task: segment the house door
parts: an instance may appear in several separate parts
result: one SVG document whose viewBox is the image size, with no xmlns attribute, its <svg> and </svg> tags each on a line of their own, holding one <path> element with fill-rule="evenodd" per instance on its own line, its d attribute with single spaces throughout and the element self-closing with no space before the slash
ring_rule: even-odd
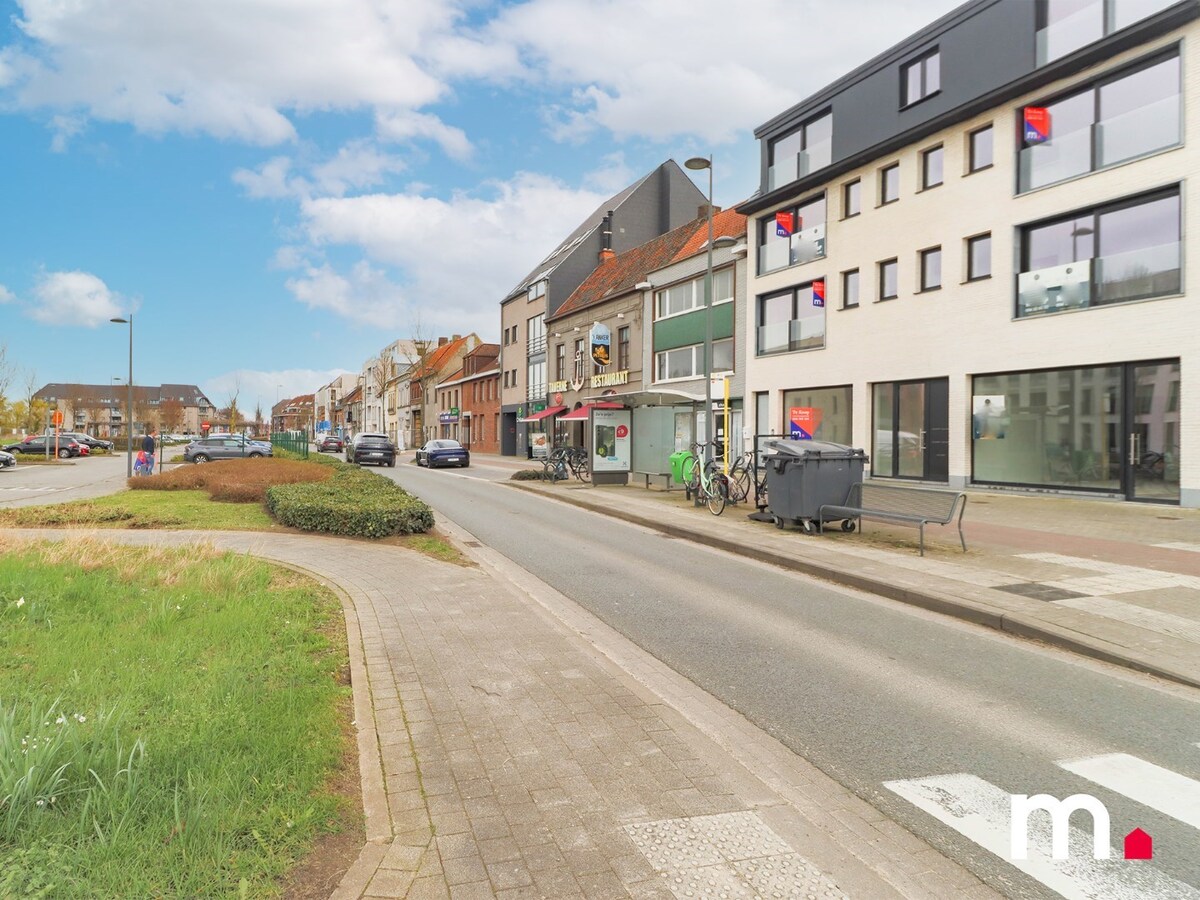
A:
<svg viewBox="0 0 1200 900">
<path fill-rule="evenodd" d="M 942 481 L 948 481 L 948 379 L 929 379 L 918 381 L 875 384 L 873 400 L 874 421 L 871 470 L 873 477 L 890 477 Z"/>
</svg>

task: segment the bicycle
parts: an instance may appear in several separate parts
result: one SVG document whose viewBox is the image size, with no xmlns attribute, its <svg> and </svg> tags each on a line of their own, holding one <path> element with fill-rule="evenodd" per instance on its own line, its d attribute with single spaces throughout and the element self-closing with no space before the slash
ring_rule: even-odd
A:
<svg viewBox="0 0 1200 900">
<path fill-rule="evenodd" d="M 574 477 L 583 483 L 590 483 L 591 477 L 588 453 L 585 447 L 568 447 L 566 448 L 556 448 L 549 453 L 543 464 L 543 480 L 554 482 Z"/>
<path fill-rule="evenodd" d="M 707 444 L 694 443 L 684 468 L 684 481 L 687 495 L 696 499 L 697 503 L 704 502 L 714 516 L 720 516 L 724 510 L 729 497 L 729 479 L 720 469 L 720 464 L 713 458 L 704 464 L 700 463 L 701 451 Z"/>
</svg>

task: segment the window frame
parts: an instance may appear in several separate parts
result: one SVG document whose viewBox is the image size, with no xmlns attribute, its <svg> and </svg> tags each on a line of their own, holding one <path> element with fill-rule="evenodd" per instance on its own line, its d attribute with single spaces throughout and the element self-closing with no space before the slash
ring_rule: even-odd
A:
<svg viewBox="0 0 1200 900">
<path fill-rule="evenodd" d="M 879 179 L 878 206 L 880 207 L 897 202 L 900 198 L 900 162 L 896 161 L 879 169 Z M 888 174 L 894 171 L 896 177 L 895 192 L 895 196 L 890 199 L 886 199 L 886 191 L 888 180 Z"/>
<path fill-rule="evenodd" d="M 774 170 L 778 164 L 777 153 L 778 146 L 794 136 L 798 136 L 799 142 L 796 153 L 807 153 L 810 149 L 809 131 L 811 127 L 825 118 L 829 119 L 831 137 L 833 126 L 833 110 L 831 106 L 823 109 L 802 122 L 795 128 L 768 141 L 767 148 L 768 157 L 767 161 L 768 171 Z M 797 171 L 796 176 L 786 182 L 773 185 L 777 188 L 806 176 Z M 832 162 L 832 157 L 829 162 L 817 167 L 810 169 L 810 173 L 828 167 Z"/>
<path fill-rule="evenodd" d="M 861 201 L 861 194 L 862 180 L 860 176 L 842 185 L 842 219 L 847 219 L 861 215 L 862 210 Z M 849 201 L 852 189 L 854 189 L 855 208 L 853 212 L 848 211 L 850 205 Z"/>
<path fill-rule="evenodd" d="M 660 321 L 688 314 L 705 308 L 704 297 L 704 284 L 707 277 L 707 271 L 694 277 L 683 279 L 664 286 L 655 288 L 653 298 L 654 321 Z M 690 285 L 692 298 L 691 304 L 682 310 L 664 313 L 660 311 L 664 301 L 672 290 Z M 713 273 L 714 294 L 717 293 L 717 275 L 729 274 L 729 296 L 718 299 L 714 297 L 712 305 L 716 306 L 734 301 L 736 290 L 736 277 L 735 264 L 714 268 Z"/>
<path fill-rule="evenodd" d="M 992 232 L 985 232 L 965 238 L 966 260 L 966 283 L 970 283 L 990 279 L 992 275 L 992 253 L 991 248 Z M 974 274 L 973 267 L 974 256 L 973 249 L 977 242 L 986 240 L 988 244 L 988 264 L 987 273 L 982 275 Z"/>
<path fill-rule="evenodd" d="M 921 163 L 921 191 L 926 191 L 944 184 L 945 180 L 945 161 L 944 144 L 938 144 L 921 151 L 920 155 Z M 929 182 L 929 161 L 934 153 L 940 154 L 940 173 L 936 182 Z"/>
<path fill-rule="evenodd" d="M 755 300 L 754 337 L 754 352 L 756 357 L 778 356 L 786 353 L 807 352 L 822 350 L 827 346 L 828 324 L 828 279 L 822 275 L 797 284 L 760 294 Z M 819 346 L 805 347 L 791 347 L 790 326 L 792 322 L 802 321 L 799 312 L 801 305 L 800 297 L 808 292 L 810 305 L 812 286 L 818 282 L 824 283 L 826 292 L 826 301 L 821 306 L 811 305 L 805 308 L 819 309 L 822 322 L 821 342 Z M 780 349 L 762 350 L 760 344 L 759 329 L 765 326 L 763 312 L 765 306 L 769 301 L 789 297 L 790 310 L 787 322 L 789 326 L 789 338 L 786 346 Z M 803 318 L 816 318 L 816 316 L 809 316 Z"/>
<path fill-rule="evenodd" d="M 967 160 L 968 166 L 966 174 L 972 174 L 992 168 L 995 164 L 995 132 L 994 123 L 989 123 L 968 133 L 967 138 L 968 143 L 967 152 Z M 976 164 L 976 148 L 975 141 L 978 136 L 985 133 L 990 133 L 990 157 L 988 163 L 981 165 Z"/>
<path fill-rule="evenodd" d="M 703 366 L 697 372 L 697 354 L 703 352 L 704 341 L 698 343 L 669 348 L 654 353 L 654 383 L 678 382 L 698 379 L 704 377 Z M 691 350 L 691 374 L 678 376 L 659 377 L 660 361 L 666 354 L 675 353 L 684 350 Z M 713 354 L 715 359 L 717 345 L 729 343 L 730 348 L 731 369 L 713 369 L 712 374 L 735 372 L 736 358 L 736 348 L 733 337 L 712 340 Z"/>
<path fill-rule="evenodd" d="M 942 288 L 942 245 L 936 245 L 918 251 L 918 263 L 919 293 L 927 293 L 937 291 Z M 932 258 L 936 253 L 937 261 L 936 284 L 927 284 L 927 261 Z"/>
<path fill-rule="evenodd" d="M 900 64 L 900 99 L 899 110 L 909 109 L 939 94 L 941 89 L 940 46 L 935 45 L 907 62 Z M 920 81 L 920 95 L 913 100 L 908 100 L 910 80 L 914 69 L 918 70 Z M 936 57 L 938 72 L 937 87 L 932 90 L 928 89 L 928 62 Z"/>
<path fill-rule="evenodd" d="M 898 257 L 894 257 L 887 260 L 884 260 L 877 263 L 877 271 L 879 288 L 877 298 L 877 302 L 884 302 L 897 299 L 899 295 L 899 280 Z M 894 274 L 893 281 L 895 293 L 889 295 L 884 293 L 886 289 L 886 282 L 885 271 L 888 266 L 894 267 Z"/>
<path fill-rule="evenodd" d="M 856 308 L 860 305 L 861 299 L 861 272 L 859 268 L 853 268 L 840 273 L 842 301 L 840 307 L 842 309 L 851 309 Z M 852 303 L 848 300 L 849 292 L 847 288 L 848 282 L 848 277 L 852 275 L 856 279 L 855 284 L 855 297 Z"/>
<path fill-rule="evenodd" d="M 630 353 L 631 327 L 627 325 L 618 328 L 618 338 L 617 371 L 623 371 L 628 370 L 630 366 Z"/>
</svg>

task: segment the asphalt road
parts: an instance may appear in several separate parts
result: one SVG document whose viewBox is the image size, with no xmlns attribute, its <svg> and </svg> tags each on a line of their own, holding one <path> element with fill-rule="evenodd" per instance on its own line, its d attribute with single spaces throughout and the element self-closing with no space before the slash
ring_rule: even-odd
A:
<svg viewBox="0 0 1200 900">
<path fill-rule="evenodd" d="M 756 563 L 494 483 L 509 471 L 481 468 L 429 472 L 403 463 L 379 474 L 393 478 L 476 537 L 587 609 L 910 829 L 1011 897 L 1043 897 L 1060 892 L 1079 897 L 1200 897 L 1200 802 L 1200 698 L 1199 694 L 970 625 Z M 1098 796 L 1111 814 L 1113 846 L 1119 858 L 1124 835 L 1136 826 L 1154 836 L 1154 861 L 1111 860 L 1070 869 L 1082 848 L 1077 840 L 1066 873 L 1022 872 L 986 847 L 1000 826 L 1008 849 L 1007 794 L 1044 792 L 1059 798 L 1082 792 Z M 994 807 L 996 789 L 1004 793 L 1003 823 Z M 1087 814 L 1077 814 L 1071 824 L 1087 829 Z M 937 815 L 948 808 L 954 828 Z"/>
<path fill-rule="evenodd" d="M 111 494 L 123 488 L 127 474 L 126 453 L 76 459 L 47 465 L 30 463 L 18 454 L 16 467 L 0 470 L 0 508 L 64 502 Z"/>
</svg>

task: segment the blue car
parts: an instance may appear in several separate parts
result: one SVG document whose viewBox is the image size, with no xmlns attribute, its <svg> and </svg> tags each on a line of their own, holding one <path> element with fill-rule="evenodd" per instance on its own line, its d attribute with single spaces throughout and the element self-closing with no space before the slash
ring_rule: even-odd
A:
<svg viewBox="0 0 1200 900">
<path fill-rule="evenodd" d="M 431 468 L 443 466 L 453 466 L 468 467 L 470 462 L 469 450 L 463 447 L 458 441 L 450 439 L 435 439 L 428 442 L 416 451 L 416 459 L 418 466 L 423 465 Z"/>
</svg>

